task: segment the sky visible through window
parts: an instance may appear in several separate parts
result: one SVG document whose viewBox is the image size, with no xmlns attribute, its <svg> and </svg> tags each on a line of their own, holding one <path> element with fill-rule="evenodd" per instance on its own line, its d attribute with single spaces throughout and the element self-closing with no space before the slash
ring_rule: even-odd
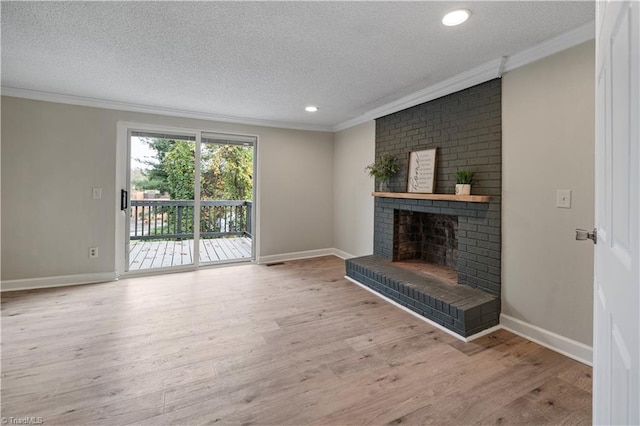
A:
<svg viewBox="0 0 640 426">
<path fill-rule="evenodd" d="M 131 169 L 141 169 L 146 170 L 150 168 L 150 166 L 140 161 L 142 161 L 154 159 L 156 155 L 155 151 L 150 148 L 147 144 L 143 142 L 143 138 L 137 137 L 131 137 Z"/>
</svg>

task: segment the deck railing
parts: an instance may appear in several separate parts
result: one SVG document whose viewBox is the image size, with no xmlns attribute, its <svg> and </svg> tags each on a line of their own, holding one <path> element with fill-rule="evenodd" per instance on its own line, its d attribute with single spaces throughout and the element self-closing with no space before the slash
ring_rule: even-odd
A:
<svg viewBox="0 0 640 426">
<path fill-rule="evenodd" d="M 194 201 L 184 200 L 170 200 L 147 199 L 143 200 L 131 200 L 131 207 L 130 240 L 172 239 L 191 239 L 198 228 L 194 229 L 193 220 Z M 209 237 L 242 236 L 252 237 L 252 201 L 217 200 L 200 201 L 200 237 Z"/>
</svg>

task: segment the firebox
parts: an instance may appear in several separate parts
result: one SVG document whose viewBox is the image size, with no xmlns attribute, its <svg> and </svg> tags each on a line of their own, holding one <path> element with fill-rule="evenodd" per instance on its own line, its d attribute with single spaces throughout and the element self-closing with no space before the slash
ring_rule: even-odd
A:
<svg viewBox="0 0 640 426">
<path fill-rule="evenodd" d="M 456 268 L 458 240 L 458 216 L 399 210 L 395 209 L 394 216 L 393 261 L 418 261 Z"/>
</svg>

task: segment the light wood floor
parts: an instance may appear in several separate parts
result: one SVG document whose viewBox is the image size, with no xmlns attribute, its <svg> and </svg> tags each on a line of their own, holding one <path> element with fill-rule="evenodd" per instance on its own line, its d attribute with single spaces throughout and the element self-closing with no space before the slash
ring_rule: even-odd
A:
<svg viewBox="0 0 640 426">
<path fill-rule="evenodd" d="M 246 265 L 161 276 L 128 279 L 112 283 L 2 294 L 2 417 L 42 417 L 45 424 L 163 425 L 167 424 L 280 425 L 419 424 L 591 424 L 591 368 L 502 330 L 468 344 L 461 342 L 385 302 L 343 278 L 344 262 L 332 256 L 271 266 Z"/>
</svg>

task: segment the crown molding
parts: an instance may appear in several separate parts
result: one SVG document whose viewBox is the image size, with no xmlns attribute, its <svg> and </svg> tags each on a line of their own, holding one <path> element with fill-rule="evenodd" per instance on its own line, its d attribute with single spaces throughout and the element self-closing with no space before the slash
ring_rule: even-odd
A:
<svg viewBox="0 0 640 426">
<path fill-rule="evenodd" d="M 340 131 L 389 114 L 447 95 L 501 76 L 502 74 L 595 38 L 595 22 L 592 21 L 584 25 L 555 37 L 516 54 L 506 57 L 502 57 L 466 71 L 436 84 L 367 112 L 357 117 L 331 127 L 334 132 Z"/>
<path fill-rule="evenodd" d="M 559 52 L 578 45 L 595 38 L 595 20 L 588 23 L 575 29 L 545 41 L 537 45 L 523 51 L 507 57 L 503 72 L 507 72 L 523 66 Z"/>
<path fill-rule="evenodd" d="M 369 111 L 356 118 L 346 121 L 337 125 L 332 128 L 334 132 L 343 130 L 365 122 L 409 108 L 467 88 L 495 78 L 500 77 L 500 72 L 503 62 L 503 58 L 498 58 L 466 71 L 428 87 Z"/>
<path fill-rule="evenodd" d="M 58 103 L 116 110 L 195 119 L 275 128 L 281 128 L 299 130 L 331 132 L 331 126 L 291 123 L 258 119 L 254 119 L 184 110 L 108 100 L 96 98 L 71 95 L 2 86 L 1 91 L 2 96 L 6 96 Z"/>
<path fill-rule="evenodd" d="M 109 109 L 153 114 L 266 127 L 313 131 L 336 132 L 412 107 L 467 88 L 501 76 L 505 73 L 595 38 L 595 21 L 591 22 L 548 40 L 523 51 L 507 57 L 500 57 L 394 101 L 368 111 L 357 117 L 332 126 L 292 123 L 212 114 L 200 112 L 115 101 L 86 97 L 9 87 L 1 87 L 2 95 L 44 101 Z"/>
</svg>

